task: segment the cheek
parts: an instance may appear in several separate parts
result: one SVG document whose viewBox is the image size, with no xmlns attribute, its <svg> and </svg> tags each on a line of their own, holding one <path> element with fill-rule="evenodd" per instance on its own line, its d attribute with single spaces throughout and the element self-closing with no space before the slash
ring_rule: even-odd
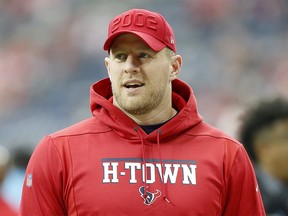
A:
<svg viewBox="0 0 288 216">
<path fill-rule="evenodd" d="M 110 74 L 109 76 L 111 84 L 113 89 L 115 90 L 119 88 L 119 81 L 120 81 L 118 77 L 117 78 L 114 74 Z"/>
<path fill-rule="evenodd" d="M 284 164 L 285 164 L 286 167 L 288 163 L 288 145 L 286 146 L 281 146 L 275 147 L 274 158 L 275 164 L 276 166 L 280 166 Z"/>
<path fill-rule="evenodd" d="M 110 79 L 111 82 L 114 83 L 120 79 L 121 75 L 121 70 L 118 69 L 120 68 L 112 64 L 109 65 L 109 66 L 108 75 Z"/>
<path fill-rule="evenodd" d="M 169 82 L 171 78 L 170 77 L 169 68 L 164 66 L 163 67 L 159 67 L 157 70 L 157 68 L 153 70 L 154 72 L 155 73 L 151 73 L 150 78 L 150 80 L 156 84 L 165 83 L 165 84 Z"/>
<path fill-rule="evenodd" d="M 281 178 L 282 179 L 288 179 L 288 165 L 287 167 L 288 161 L 288 156 L 287 158 L 288 152 L 288 146 L 282 147 L 278 146 L 280 147 L 275 147 L 274 151 L 272 151 L 271 163 L 273 165 L 275 173 L 275 175 Z"/>
<path fill-rule="evenodd" d="M 276 169 L 279 170 L 287 170 L 286 172 L 288 172 L 288 166 L 287 167 L 288 161 L 288 156 L 287 158 L 288 152 L 288 147 L 282 148 L 284 147 L 279 146 L 275 146 L 266 151 L 266 156 L 265 156 L 268 163 Z"/>
<path fill-rule="evenodd" d="M 159 89 L 157 90 L 162 89 L 169 84 L 168 83 L 167 77 L 166 77 L 162 75 L 163 76 L 153 76 L 152 79 L 151 77 L 149 83 L 151 84 L 150 88 L 151 86 L 150 90 L 157 91 L 155 90 Z"/>
</svg>

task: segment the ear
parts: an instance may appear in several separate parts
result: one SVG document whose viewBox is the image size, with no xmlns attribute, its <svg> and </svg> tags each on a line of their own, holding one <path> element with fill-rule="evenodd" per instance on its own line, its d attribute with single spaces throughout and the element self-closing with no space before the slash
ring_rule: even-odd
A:
<svg viewBox="0 0 288 216">
<path fill-rule="evenodd" d="M 177 78 L 180 72 L 182 65 L 182 59 L 181 55 L 175 55 L 171 57 L 171 65 L 170 80 L 171 81 Z"/>
</svg>

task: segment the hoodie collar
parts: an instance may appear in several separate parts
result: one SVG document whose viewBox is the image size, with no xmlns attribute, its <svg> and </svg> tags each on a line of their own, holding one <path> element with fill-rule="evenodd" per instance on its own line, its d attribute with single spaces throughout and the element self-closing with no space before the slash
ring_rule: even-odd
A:
<svg viewBox="0 0 288 216">
<path fill-rule="evenodd" d="M 93 116 L 98 119 L 113 130 L 119 135 L 124 138 L 137 141 L 139 136 L 134 129 L 137 125 L 134 121 L 119 109 L 113 105 L 113 98 L 111 84 L 108 77 L 93 84 L 90 89 L 90 106 Z M 162 143 L 171 139 L 202 121 L 202 117 L 197 112 L 196 100 L 191 87 L 180 79 L 177 79 L 172 82 L 172 99 L 173 107 L 178 110 L 178 114 L 168 122 L 161 127 L 162 132 L 161 137 Z M 139 130 L 143 138 L 156 143 L 157 137 L 157 132 L 155 131 L 147 135 L 140 127 Z"/>
</svg>

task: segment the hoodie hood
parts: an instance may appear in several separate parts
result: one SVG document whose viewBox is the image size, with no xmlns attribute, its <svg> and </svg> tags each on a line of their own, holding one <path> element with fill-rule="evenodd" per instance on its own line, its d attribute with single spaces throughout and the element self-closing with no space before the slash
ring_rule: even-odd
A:
<svg viewBox="0 0 288 216">
<path fill-rule="evenodd" d="M 113 105 L 113 98 L 111 84 L 108 77 L 93 84 L 90 90 L 90 106 L 93 116 L 98 119 L 117 133 L 117 134 L 126 139 L 134 140 L 138 143 L 139 139 L 139 131 L 143 138 L 153 142 L 157 142 L 157 134 L 155 131 L 147 135 L 139 126 L 138 132 L 134 131 L 138 126 L 134 121 L 119 109 Z M 173 107 L 178 111 L 177 115 L 161 127 L 159 128 L 161 131 L 161 142 L 165 142 L 182 133 L 183 133 L 203 120 L 197 111 L 196 100 L 191 87 L 187 84 L 179 79 L 172 81 L 172 99 Z"/>
</svg>

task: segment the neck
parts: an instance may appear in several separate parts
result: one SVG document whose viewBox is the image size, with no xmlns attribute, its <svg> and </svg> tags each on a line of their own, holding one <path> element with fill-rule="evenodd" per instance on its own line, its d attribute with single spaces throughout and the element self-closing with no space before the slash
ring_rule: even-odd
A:
<svg viewBox="0 0 288 216">
<path fill-rule="evenodd" d="M 128 113 L 124 113 L 127 115 L 132 119 L 139 125 L 150 125 L 159 124 L 167 121 L 173 117 L 177 114 L 177 111 L 172 107 L 169 107 L 165 108 L 159 112 L 160 111 L 151 111 L 150 113 L 139 115 L 133 115 Z"/>
</svg>

